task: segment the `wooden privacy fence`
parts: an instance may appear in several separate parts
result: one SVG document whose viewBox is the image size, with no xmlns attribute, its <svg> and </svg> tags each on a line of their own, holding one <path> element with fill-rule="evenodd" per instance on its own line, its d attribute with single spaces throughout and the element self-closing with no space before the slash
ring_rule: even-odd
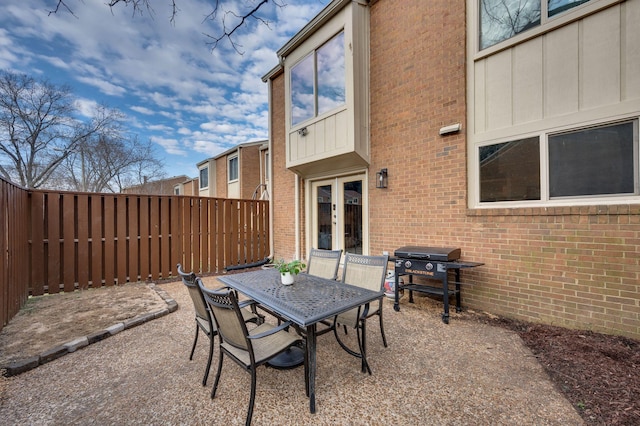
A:
<svg viewBox="0 0 640 426">
<path fill-rule="evenodd" d="M 2 227 L 0 238 L 0 247 L 3 257 L 0 267 L 0 330 L 17 313 L 27 300 L 29 292 L 28 276 L 29 268 L 29 251 L 28 240 L 29 230 L 27 212 L 28 212 L 29 194 L 26 190 L 0 179 L 0 223 Z"/>
<path fill-rule="evenodd" d="M 22 306 L 28 294 L 37 295 L 142 281 L 162 279 L 176 276 L 176 264 L 180 261 L 186 270 L 198 273 L 215 273 L 225 269 L 263 261 L 269 256 L 269 224 L 268 201 L 209 198 L 205 197 L 78 193 L 34 190 L 29 192 L 3 182 L 2 206 L 5 231 L 10 229 L 11 241 L 5 242 L 8 252 L 15 253 L 13 262 L 6 260 L 3 269 L 1 288 L 9 306 Z M 18 311 L 12 308 L 3 313 L 3 325 Z M 7 191 L 4 187 L 14 187 L 20 195 Z M 15 257 L 23 259 L 20 264 Z"/>
</svg>

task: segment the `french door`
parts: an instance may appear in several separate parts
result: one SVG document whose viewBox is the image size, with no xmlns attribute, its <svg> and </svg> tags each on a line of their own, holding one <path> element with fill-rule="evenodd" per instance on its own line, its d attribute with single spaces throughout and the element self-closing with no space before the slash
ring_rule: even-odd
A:
<svg viewBox="0 0 640 426">
<path fill-rule="evenodd" d="M 365 181 L 365 174 L 315 181 L 311 183 L 311 247 L 323 249 L 341 249 L 345 252 L 363 254 L 368 246 L 368 238 L 366 230 L 366 211 L 364 187 Z"/>
</svg>

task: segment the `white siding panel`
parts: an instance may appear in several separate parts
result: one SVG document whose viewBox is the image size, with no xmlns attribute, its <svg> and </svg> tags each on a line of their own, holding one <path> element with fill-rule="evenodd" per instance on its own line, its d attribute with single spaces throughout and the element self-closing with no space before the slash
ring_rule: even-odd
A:
<svg viewBox="0 0 640 426">
<path fill-rule="evenodd" d="M 640 98 L 640 0 L 633 2 L 627 2 L 621 5 L 622 11 L 621 15 L 623 20 L 622 31 L 623 73 L 623 81 L 622 98 L 625 100 Z"/>
<path fill-rule="evenodd" d="M 582 27 L 582 58 L 581 109 L 588 109 L 599 106 L 620 102 L 620 7 L 613 7 L 584 19 Z"/>
<path fill-rule="evenodd" d="M 543 112 L 543 100 L 542 96 L 543 92 L 542 47 L 542 38 L 537 38 L 514 48 L 513 81 L 513 112 L 514 124 L 518 124 L 541 119 Z"/>
<path fill-rule="evenodd" d="M 545 116 L 550 117 L 577 111 L 579 106 L 579 56 L 578 52 L 579 28 L 578 22 L 550 33 L 545 37 L 544 44 L 544 104 Z"/>
<path fill-rule="evenodd" d="M 334 143 L 335 143 L 334 148 L 341 151 L 348 147 L 349 147 L 349 150 L 353 150 L 357 151 L 357 144 L 353 140 L 349 138 L 349 134 L 348 130 L 349 126 L 349 115 L 346 109 L 334 116 L 335 120 Z"/>
<path fill-rule="evenodd" d="M 474 64 L 474 103 L 473 107 L 474 121 L 474 132 L 479 133 L 486 131 L 486 118 L 485 97 L 486 99 L 485 72 L 486 60 L 480 60 Z"/>
<path fill-rule="evenodd" d="M 486 121 L 488 130 L 507 127 L 512 125 L 512 85 L 511 50 L 506 50 L 490 57 L 487 60 L 486 95 L 487 120 Z"/>
</svg>

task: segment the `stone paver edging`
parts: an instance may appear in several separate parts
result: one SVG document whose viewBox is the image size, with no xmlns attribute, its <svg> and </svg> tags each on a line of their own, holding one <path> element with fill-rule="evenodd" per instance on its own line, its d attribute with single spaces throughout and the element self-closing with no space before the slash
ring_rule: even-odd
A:
<svg viewBox="0 0 640 426">
<path fill-rule="evenodd" d="M 81 337 L 50 349 L 46 350 L 39 354 L 31 357 L 12 361 L 6 365 L 0 365 L 0 370 L 4 376 L 8 377 L 17 375 L 30 370 L 87 346 L 105 339 L 124 330 L 132 328 L 154 319 L 164 316 L 177 310 L 178 306 L 177 302 L 165 291 L 153 283 L 148 285 L 150 289 L 154 290 L 166 303 L 167 307 L 160 310 L 140 315 L 122 322 L 117 323 L 109 327 L 86 336 Z"/>
</svg>

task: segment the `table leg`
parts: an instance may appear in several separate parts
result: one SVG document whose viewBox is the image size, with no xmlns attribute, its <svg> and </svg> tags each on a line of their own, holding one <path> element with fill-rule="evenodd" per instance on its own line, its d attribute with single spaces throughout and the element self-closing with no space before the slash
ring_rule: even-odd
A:
<svg viewBox="0 0 640 426">
<path fill-rule="evenodd" d="M 310 412 L 315 414 L 315 389 L 316 367 L 316 325 L 314 324 L 307 327 L 307 342 L 306 346 L 307 348 L 308 370 L 308 375 L 307 379 L 308 387 L 307 391 L 309 399 Z"/>
</svg>

